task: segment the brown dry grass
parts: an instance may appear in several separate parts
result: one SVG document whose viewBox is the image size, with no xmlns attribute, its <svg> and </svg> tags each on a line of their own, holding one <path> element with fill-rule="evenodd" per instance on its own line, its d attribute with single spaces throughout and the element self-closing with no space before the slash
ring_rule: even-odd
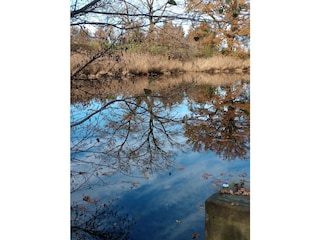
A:
<svg viewBox="0 0 320 240">
<path fill-rule="evenodd" d="M 186 61 L 182 61 L 177 59 L 168 59 L 168 57 L 162 56 L 153 56 L 149 54 L 137 53 L 129 53 L 123 52 L 119 54 L 110 54 L 99 59 L 88 66 L 82 71 L 81 75 L 92 79 L 92 78 L 121 77 L 136 75 L 156 75 L 180 73 L 197 72 L 224 73 L 235 73 L 248 72 L 250 68 L 250 59 L 246 60 L 243 60 L 231 57 L 222 56 L 218 56 L 207 58 L 197 58 Z M 71 74 L 72 74 L 90 59 L 90 56 L 84 54 L 76 53 L 71 55 Z"/>
<path fill-rule="evenodd" d="M 243 60 L 231 57 L 223 56 L 214 56 L 216 57 L 204 58 L 198 58 L 192 61 L 186 63 L 185 68 L 190 70 L 188 71 L 199 72 L 241 72 L 245 69 L 249 69 L 250 67 L 250 61 L 249 59 L 245 60 Z"/>
</svg>

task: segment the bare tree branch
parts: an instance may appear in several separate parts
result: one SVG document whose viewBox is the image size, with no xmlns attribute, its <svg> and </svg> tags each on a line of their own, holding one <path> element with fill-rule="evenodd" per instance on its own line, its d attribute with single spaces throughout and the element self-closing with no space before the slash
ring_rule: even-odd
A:
<svg viewBox="0 0 320 240">
<path fill-rule="evenodd" d="M 85 14 L 88 9 L 93 8 L 91 7 L 95 7 L 93 6 L 102 0 L 94 0 L 88 3 L 88 4 L 77 10 L 75 10 L 71 11 L 70 16 L 72 18 L 74 18 L 76 15 L 81 14 Z"/>
</svg>

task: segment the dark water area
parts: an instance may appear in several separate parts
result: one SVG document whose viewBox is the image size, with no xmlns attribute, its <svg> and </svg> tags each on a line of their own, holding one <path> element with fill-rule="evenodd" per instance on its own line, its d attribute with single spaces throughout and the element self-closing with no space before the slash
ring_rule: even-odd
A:
<svg viewBox="0 0 320 240">
<path fill-rule="evenodd" d="M 71 124 L 71 239 L 192 239 L 193 233 L 199 233 L 198 239 L 205 239 L 205 202 L 207 198 L 221 190 L 223 185 L 244 182 L 250 187 L 250 81 L 240 78 L 226 84 L 199 80 L 171 82 L 165 86 L 165 80 L 143 79 L 144 83 L 136 82 L 119 82 L 117 87 L 91 82 L 90 88 L 85 82 L 72 85 Z M 126 86 L 130 93 L 121 90 L 121 86 Z M 128 84 L 134 84 L 129 89 Z M 87 89 L 96 89 L 91 92 Z"/>
</svg>

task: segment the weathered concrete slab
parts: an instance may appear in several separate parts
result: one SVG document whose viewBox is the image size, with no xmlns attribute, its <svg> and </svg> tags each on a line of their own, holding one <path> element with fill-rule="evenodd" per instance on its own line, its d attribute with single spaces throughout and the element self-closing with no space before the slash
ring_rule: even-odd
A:
<svg viewBox="0 0 320 240">
<path fill-rule="evenodd" d="M 205 229 L 205 240 L 250 240 L 250 196 L 237 195 L 225 194 L 216 193 L 207 199 L 205 203 L 206 214 Z"/>
</svg>

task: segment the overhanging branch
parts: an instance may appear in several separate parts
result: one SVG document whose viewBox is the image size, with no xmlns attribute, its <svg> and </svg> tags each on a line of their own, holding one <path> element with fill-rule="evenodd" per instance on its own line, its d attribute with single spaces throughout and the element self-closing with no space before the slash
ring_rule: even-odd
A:
<svg viewBox="0 0 320 240">
<path fill-rule="evenodd" d="M 86 5 L 79 9 L 73 11 L 72 10 L 70 14 L 71 18 L 74 18 L 76 15 L 81 14 L 85 14 L 87 10 L 94 6 L 96 4 L 102 0 L 94 0 L 90 2 Z"/>
</svg>

